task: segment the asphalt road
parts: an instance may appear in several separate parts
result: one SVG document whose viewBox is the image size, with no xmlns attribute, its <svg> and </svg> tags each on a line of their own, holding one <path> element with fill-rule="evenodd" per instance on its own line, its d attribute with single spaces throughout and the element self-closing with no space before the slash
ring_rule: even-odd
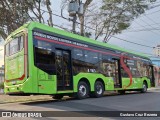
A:
<svg viewBox="0 0 160 120">
<path fill-rule="evenodd" d="M 160 111 L 160 90 L 155 90 L 157 91 L 150 91 L 144 94 L 140 93 L 130 93 L 123 95 L 107 95 L 101 98 L 90 98 L 82 100 L 77 100 L 73 98 L 62 100 L 61 101 L 53 100 L 37 102 L 19 103 L 0 104 L 0 111 Z M 89 115 L 93 114 L 94 117 L 94 113 L 90 112 L 85 114 Z M 100 115 L 97 119 L 105 119 L 107 118 L 100 117 Z M 111 119 L 123 119 L 121 118 L 108 118 Z M 125 117 L 122 118 L 127 120 L 129 119 Z M 152 117 L 148 118 L 150 120 L 151 118 Z M 143 119 L 145 118 L 141 118 L 139 119 Z M 159 118 L 155 118 L 153 119 L 157 119 Z M 80 118 L 83 119 L 83 118 L 84 117 Z M 65 119 L 67 118 L 62 118 Z"/>
</svg>

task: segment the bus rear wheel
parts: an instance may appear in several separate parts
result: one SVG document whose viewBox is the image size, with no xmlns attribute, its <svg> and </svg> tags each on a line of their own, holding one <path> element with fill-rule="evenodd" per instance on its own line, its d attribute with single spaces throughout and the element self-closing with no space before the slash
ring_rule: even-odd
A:
<svg viewBox="0 0 160 120">
<path fill-rule="evenodd" d="M 147 92 L 147 86 L 146 82 L 143 82 L 143 87 L 141 91 L 141 93 L 143 93 Z"/>
<path fill-rule="evenodd" d="M 104 86 L 102 82 L 98 81 L 96 81 L 94 86 L 94 90 L 95 90 L 91 95 L 91 97 L 95 97 L 98 98 L 103 96 L 104 90 Z"/>
<path fill-rule="evenodd" d="M 52 98 L 54 99 L 58 99 L 58 100 L 63 98 L 63 95 L 59 94 L 54 95 Z"/>
<path fill-rule="evenodd" d="M 77 97 L 79 99 L 84 99 L 88 97 L 89 92 L 89 88 L 86 82 L 82 81 L 81 80 L 78 84 L 78 88 Z"/>
</svg>

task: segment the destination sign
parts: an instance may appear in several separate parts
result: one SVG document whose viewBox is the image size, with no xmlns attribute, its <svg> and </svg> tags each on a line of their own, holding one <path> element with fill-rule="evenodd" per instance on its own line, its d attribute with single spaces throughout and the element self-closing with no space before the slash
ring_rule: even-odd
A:
<svg viewBox="0 0 160 120">
<path fill-rule="evenodd" d="M 60 38 L 53 36 L 42 33 L 36 32 L 34 32 L 33 35 L 36 36 L 47 39 L 51 40 L 65 43 L 70 44 L 72 44 L 78 46 L 84 47 L 88 47 L 88 45 L 77 42 L 68 40 L 66 39 Z"/>
</svg>

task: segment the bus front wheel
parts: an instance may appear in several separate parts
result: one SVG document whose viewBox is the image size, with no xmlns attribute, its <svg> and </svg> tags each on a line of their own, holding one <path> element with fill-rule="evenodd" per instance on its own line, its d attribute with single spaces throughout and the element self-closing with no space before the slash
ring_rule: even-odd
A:
<svg viewBox="0 0 160 120">
<path fill-rule="evenodd" d="M 77 97 L 79 99 L 84 99 L 88 97 L 89 92 L 89 88 L 86 82 L 82 81 L 81 80 L 78 84 L 78 88 Z"/>
</svg>

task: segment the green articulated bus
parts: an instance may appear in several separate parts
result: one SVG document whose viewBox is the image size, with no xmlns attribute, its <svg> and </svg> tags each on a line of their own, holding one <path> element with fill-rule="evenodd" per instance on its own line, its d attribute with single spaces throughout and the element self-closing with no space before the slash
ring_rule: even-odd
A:
<svg viewBox="0 0 160 120">
<path fill-rule="evenodd" d="M 144 93 L 149 88 L 154 84 L 154 75 L 152 63 L 148 57 L 142 54 L 137 53 L 120 48 L 120 47 L 104 43 L 98 42 L 94 40 L 64 31 L 59 29 L 50 27 L 46 25 L 35 22 L 31 22 L 24 25 L 9 35 L 5 42 L 5 93 L 11 95 L 24 95 L 45 94 L 52 95 L 56 99 L 61 99 L 64 95 L 73 96 L 73 95 L 81 99 L 85 98 L 89 96 L 99 97 L 103 96 L 104 91 L 117 91 L 121 94 L 123 94 L 127 91 L 140 91 Z"/>
</svg>

